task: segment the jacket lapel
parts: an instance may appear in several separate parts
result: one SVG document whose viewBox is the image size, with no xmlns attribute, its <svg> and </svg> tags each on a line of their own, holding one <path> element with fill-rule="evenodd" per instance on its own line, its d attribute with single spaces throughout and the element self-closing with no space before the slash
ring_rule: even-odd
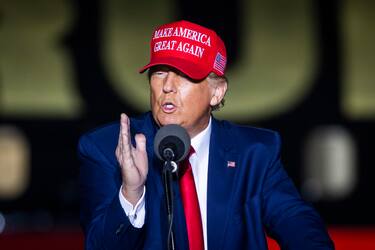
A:
<svg viewBox="0 0 375 250">
<path fill-rule="evenodd" d="M 207 219 L 208 249 L 221 249 L 225 240 L 225 233 L 232 207 L 233 202 L 231 201 L 233 184 L 238 162 L 238 156 L 235 148 L 234 137 L 231 133 L 229 126 L 226 126 L 226 123 L 217 121 L 216 119 L 212 119 L 212 129 L 211 133 L 210 146 L 208 170 L 207 199 Z"/>
</svg>

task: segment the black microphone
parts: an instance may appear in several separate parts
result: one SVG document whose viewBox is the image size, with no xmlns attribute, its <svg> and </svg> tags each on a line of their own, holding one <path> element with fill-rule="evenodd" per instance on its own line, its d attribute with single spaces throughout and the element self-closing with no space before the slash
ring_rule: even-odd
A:
<svg viewBox="0 0 375 250">
<path fill-rule="evenodd" d="M 154 141 L 154 151 L 156 155 L 160 160 L 164 161 L 163 176 L 163 180 L 166 198 L 166 206 L 167 210 L 168 220 L 169 227 L 167 237 L 167 249 L 170 250 L 170 249 L 174 250 L 175 246 L 172 228 L 173 220 L 173 198 L 172 177 L 172 173 L 177 172 L 177 166 L 176 162 L 183 160 L 187 155 L 190 148 L 190 138 L 186 130 L 180 126 L 175 124 L 170 124 L 162 127 L 158 130 L 155 136 Z"/>
<path fill-rule="evenodd" d="M 178 125 L 174 124 L 170 124 L 162 127 L 158 130 L 155 136 L 154 141 L 154 151 L 156 155 L 159 159 L 163 161 L 167 161 L 178 162 L 183 160 L 187 155 L 189 151 L 190 147 L 190 138 L 186 130 L 182 127 Z"/>
</svg>

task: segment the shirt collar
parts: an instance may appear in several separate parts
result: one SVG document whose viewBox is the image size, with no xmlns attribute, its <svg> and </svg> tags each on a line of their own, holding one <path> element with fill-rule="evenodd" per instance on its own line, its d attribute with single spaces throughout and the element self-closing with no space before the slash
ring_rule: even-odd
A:
<svg viewBox="0 0 375 250">
<path fill-rule="evenodd" d="M 211 123 L 212 117 L 210 116 L 209 122 L 207 127 L 202 131 L 194 137 L 191 140 L 191 146 L 194 148 L 197 155 L 199 158 L 199 155 L 205 152 L 208 148 L 210 139 L 211 131 Z"/>
</svg>

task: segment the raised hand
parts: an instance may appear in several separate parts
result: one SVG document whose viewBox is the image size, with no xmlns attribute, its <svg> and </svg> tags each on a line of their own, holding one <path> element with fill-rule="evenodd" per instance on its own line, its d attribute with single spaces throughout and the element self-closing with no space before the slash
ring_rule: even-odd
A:
<svg viewBox="0 0 375 250">
<path fill-rule="evenodd" d="M 146 181 L 148 170 L 148 160 L 146 148 L 146 137 L 142 134 L 135 135 L 136 147 L 133 146 L 131 142 L 130 125 L 130 121 L 127 115 L 123 113 L 120 120 L 120 130 L 118 144 L 116 150 L 116 156 L 118 161 L 121 168 L 122 178 L 122 192 L 125 198 L 134 205 L 135 205 L 143 193 L 145 181 Z"/>
</svg>

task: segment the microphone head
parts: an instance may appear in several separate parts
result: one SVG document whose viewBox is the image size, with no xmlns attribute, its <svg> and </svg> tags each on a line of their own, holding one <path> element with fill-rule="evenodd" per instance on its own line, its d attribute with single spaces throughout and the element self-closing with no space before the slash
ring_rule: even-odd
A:
<svg viewBox="0 0 375 250">
<path fill-rule="evenodd" d="M 171 160 L 175 162 L 178 162 L 184 159 L 187 155 L 189 151 L 190 147 L 190 137 L 185 129 L 179 125 L 175 124 L 170 124 L 162 127 L 158 130 L 155 136 L 154 141 L 154 151 L 157 157 L 161 160 Z M 172 155 L 170 159 L 166 154 L 171 153 Z"/>
</svg>

